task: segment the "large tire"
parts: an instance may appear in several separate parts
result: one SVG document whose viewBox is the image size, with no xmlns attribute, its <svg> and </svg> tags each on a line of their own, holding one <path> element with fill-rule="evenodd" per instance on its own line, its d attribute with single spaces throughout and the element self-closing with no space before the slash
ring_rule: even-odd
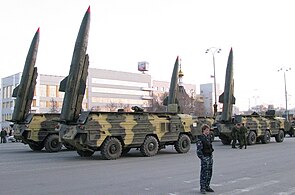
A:
<svg viewBox="0 0 295 195">
<path fill-rule="evenodd" d="M 110 160 L 114 160 L 120 157 L 122 153 L 122 145 L 120 141 L 117 138 L 113 137 L 108 137 L 104 142 L 102 146 L 101 147 L 101 153 L 104 159 Z"/>
<path fill-rule="evenodd" d="M 276 142 L 281 143 L 279 142 L 283 142 L 284 138 L 285 134 L 284 136 L 284 131 L 280 130 L 279 131 L 277 135 L 275 135 L 275 138 Z"/>
<path fill-rule="evenodd" d="M 178 153 L 186 153 L 190 150 L 191 142 L 191 141 L 188 135 L 184 134 L 183 134 L 181 135 L 180 135 L 178 140 L 176 141 L 174 145 L 175 149 Z"/>
<path fill-rule="evenodd" d="M 44 145 L 40 143 L 41 144 L 29 144 L 29 147 L 34 151 L 41 151 L 44 147 Z"/>
<path fill-rule="evenodd" d="M 45 142 L 44 146 L 45 144 L 45 150 L 48 152 L 56 152 L 60 151 L 62 146 L 61 142 L 59 142 L 59 136 L 55 134 L 51 134 L 53 135 L 49 135 L 46 139 Z"/>
<path fill-rule="evenodd" d="M 264 135 L 265 136 L 261 137 L 261 140 L 262 144 L 266 144 L 270 143 L 271 136 L 269 131 L 267 130 L 266 130 Z"/>
<path fill-rule="evenodd" d="M 221 139 L 221 142 L 225 145 L 230 145 L 230 144 L 232 140 L 230 139 Z"/>
<path fill-rule="evenodd" d="M 94 153 L 94 151 L 84 150 L 86 151 L 81 150 L 77 150 L 78 155 L 82 157 L 91 157 Z"/>
<path fill-rule="evenodd" d="M 254 131 L 250 131 L 248 137 L 248 145 L 252 145 L 256 144 L 257 138 L 256 133 Z"/>
<path fill-rule="evenodd" d="M 141 145 L 140 150 L 143 155 L 144 156 L 148 156 L 148 157 L 156 155 L 159 149 L 159 144 L 157 140 L 154 136 L 147 136 L 145 139 L 144 143 Z"/>
<path fill-rule="evenodd" d="M 290 136 L 291 137 L 295 136 L 294 135 L 294 129 L 295 128 L 291 127 L 288 133 Z"/>
</svg>

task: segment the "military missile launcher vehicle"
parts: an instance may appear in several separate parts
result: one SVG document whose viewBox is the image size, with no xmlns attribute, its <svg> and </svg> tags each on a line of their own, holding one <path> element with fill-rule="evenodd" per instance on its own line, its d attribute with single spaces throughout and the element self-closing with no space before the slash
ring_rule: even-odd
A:
<svg viewBox="0 0 295 195">
<path fill-rule="evenodd" d="M 60 114 L 56 113 L 29 113 L 31 104 L 33 99 L 37 76 L 37 68 L 33 66 L 35 66 L 39 42 L 39 29 L 38 29 L 32 41 L 30 49 L 28 53 L 22 77 L 20 84 L 13 92 L 13 97 L 16 97 L 16 100 L 13 114 L 11 122 L 13 122 L 12 128 L 14 129 L 14 135 L 17 139 L 22 141 L 23 143 L 28 144 L 32 150 L 41 150 L 45 147 L 46 151 L 51 152 L 57 152 L 61 149 L 62 145 L 59 139 L 59 133 L 56 129 L 58 122 L 60 118 Z M 83 59 L 79 58 L 81 57 L 80 52 L 83 51 L 83 45 L 87 45 L 87 40 L 85 43 L 83 36 L 79 36 L 76 42 L 73 56 L 72 63 L 79 63 L 80 61 L 84 61 L 84 54 Z M 82 32 L 87 32 L 88 35 L 90 16 L 90 7 L 88 7 L 81 24 L 78 36 Z M 73 149 L 71 146 L 64 143 L 64 146 L 68 149 Z"/>
<path fill-rule="evenodd" d="M 220 138 L 223 144 L 228 145 L 232 141 L 231 131 L 232 127 L 237 123 L 243 124 L 248 129 L 247 136 L 247 141 L 248 145 L 252 145 L 257 143 L 261 141 L 261 143 L 266 144 L 270 142 L 271 137 L 275 137 L 276 142 L 283 142 L 285 135 L 285 131 L 288 127 L 288 123 L 286 123 L 285 119 L 281 117 L 275 117 L 274 112 L 270 112 L 266 115 L 262 116 L 255 113 L 251 115 L 236 115 L 233 119 L 233 123 L 223 124 L 219 124 L 219 128 L 223 131 L 220 132 Z M 269 113 L 273 113 L 270 115 Z"/>
<path fill-rule="evenodd" d="M 144 112 L 144 110 L 136 106 L 132 107 L 134 112 L 101 112 L 85 111 L 77 114 L 77 110 L 81 110 L 81 102 L 78 97 L 82 96 L 84 92 L 77 89 L 86 88 L 82 86 L 86 79 L 85 73 L 87 73 L 88 63 L 86 62 L 80 64 L 72 65 L 70 71 L 69 75 L 74 75 L 77 73 L 80 77 L 67 78 L 73 82 L 67 82 L 66 86 L 61 85 L 65 92 L 64 102 L 69 102 L 63 105 L 62 112 L 59 129 L 62 142 L 70 145 L 76 148 L 78 154 L 83 157 L 92 156 L 95 151 L 100 151 L 103 159 L 117 159 L 123 154 L 127 153 L 131 148 L 135 148 L 139 149 L 143 156 L 153 156 L 157 154 L 160 149 L 168 145 L 173 145 L 178 153 L 185 153 L 189 151 L 191 143 L 196 141 L 196 136 L 202 134 L 197 130 L 198 122 L 197 118 L 187 114 L 179 114 L 176 102 L 176 94 L 177 88 L 179 59 L 177 57 L 172 74 L 168 99 L 168 111 L 160 113 L 152 112 Z M 68 101 L 66 97 L 76 98 L 78 101 Z M 76 88 L 77 90 L 66 91 L 69 88 Z M 76 109 L 71 109 L 74 104 Z M 75 83 L 73 79 L 78 79 Z"/>
<path fill-rule="evenodd" d="M 219 136 L 223 144 L 227 145 L 231 143 L 232 139 L 231 131 L 235 123 L 239 123 L 244 125 L 248 129 L 247 136 L 247 141 L 250 146 L 260 141 L 265 144 L 270 142 L 270 137 L 275 137 L 276 142 L 283 142 L 286 131 L 290 129 L 290 124 L 283 118 L 275 117 L 275 111 L 268 111 L 265 116 L 258 115 L 256 112 L 251 115 L 238 115 L 232 116 L 232 105 L 235 104 L 234 90 L 233 69 L 233 52 L 231 48 L 229 56 L 226 72 L 224 92 L 219 98 L 219 102 L 223 103 L 223 107 L 220 119 L 216 124 L 218 131 Z"/>
<path fill-rule="evenodd" d="M 33 66 L 35 66 L 39 42 L 39 27 L 33 38 L 26 60 L 20 83 L 14 90 L 12 96 L 16 98 L 15 103 L 14 110 L 10 122 L 12 122 L 12 128 L 14 131 L 14 135 L 16 139 L 21 141 L 25 144 L 29 144 L 29 146 L 32 150 L 37 151 L 41 150 L 45 147 L 46 151 L 51 152 L 56 152 L 60 150 L 62 145 L 59 141 L 58 133 L 55 129 L 58 123 L 53 119 L 57 120 L 59 118 L 59 114 L 53 113 L 44 113 L 40 114 L 34 113 L 30 113 L 31 104 L 33 99 L 37 76 L 37 68 Z"/>
</svg>

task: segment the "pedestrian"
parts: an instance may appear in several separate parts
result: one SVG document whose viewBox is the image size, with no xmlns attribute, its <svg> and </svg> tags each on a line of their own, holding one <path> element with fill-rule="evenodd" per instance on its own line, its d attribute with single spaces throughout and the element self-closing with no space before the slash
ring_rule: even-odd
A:
<svg viewBox="0 0 295 195">
<path fill-rule="evenodd" d="M 210 127 L 206 124 L 202 126 L 202 135 L 199 136 L 197 140 L 197 155 L 201 162 L 200 181 L 200 190 L 201 194 L 206 194 L 206 192 L 214 192 L 214 191 L 210 186 L 210 182 L 212 177 L 213 167 L 213 152 L 214 150 L 212 144 L 210 140 Z"/>
<path fill-rule="evenodd" d="M 246 150 L 247 148 L 247 129 L 244 125 L 244 124 L 243 122 L 240 128 L 239 135 L 239 142 L 240 144 L 239 148 L 242 149 L 244 145 Z"/>
<path fill-rule="evenodd" d="M 1 143 L 6 143 L 6 138 L 7 134 L 6 130 L 2 129 L 1 132 Z"/>
<path fill-rule="evenodd" d="M 232 129 L 231 135 L 232 137 L 232 148 L 236 148 L 236 145 L 240 130 L 241 125 L 240 123 L 236 123 Z"/>
</svg>

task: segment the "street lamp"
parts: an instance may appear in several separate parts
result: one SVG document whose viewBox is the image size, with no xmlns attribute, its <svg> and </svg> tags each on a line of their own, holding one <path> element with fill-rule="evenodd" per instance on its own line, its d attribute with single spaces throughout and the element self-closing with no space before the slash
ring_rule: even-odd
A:
<svg viewBox="0 0 295 195">
<path fill-rule="evenodd" d="M 215 64 L 215 53 L 220 53 L 221 51 L 221 49 L 220 48 L 212 47 L 210 48 L 208 48 L 205 53 L 207 53 L 211 52 L 211 53 L 213 57 L 213 64 L 214 76 L 213 74 L 214 80 L 214 88 L 215 102 L 213 106 L 214 116 L 215 117 L 216 117 L 217 109 L 217 99 L 216 84 L 216 79 Z"/>
<path fill-rule="evenodd" d="M 285 107 L 286 111 L 285 109 L 286 115 L 286 121 L 289 121 L 289 117 L 287 105 L 288 105 L 287 91 L 286 80 L 286 72 L 291 70 L 291 68 L 281 68 L 277 71 L 279 72 L 280 71 L 284 71 L 284 79 L 285 93 Z"/>
</svg>

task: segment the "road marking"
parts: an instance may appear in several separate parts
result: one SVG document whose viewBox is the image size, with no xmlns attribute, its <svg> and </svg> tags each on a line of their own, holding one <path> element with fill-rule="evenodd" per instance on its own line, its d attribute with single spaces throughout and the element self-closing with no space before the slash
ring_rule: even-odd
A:
<svg viewBox="0 0 295 195">
<path fill-rule="evenodd" d="M 291 188 L 287 191 L 285 192 L 276 193 L 276 194 L 281 195 L 290 195 L 295 194 L 295 187 Z"/>
<path fill-rule="evenodd" d="M 237 178 L 239 179 L 229 181 L 216 184 L 211 184 L 211 186 L 219 187 L 222 186 L 236 183 L 242 181 L 249 180 L 252 178 L 248 177 L 245 177 L 241 178 Z"/>
<path fill-rule="evenodd" d="M 218 194 L 221 195 L 236 195 L 244 193 L 249 193 L 251 191 L 261 188 L 272 185 L 280 182 L 276 180 L 273 180 L 265 182 L 250 186 L 246 188 L 242 189 L 236 189 L 232 191 L 224 193 L 225 194 Z"/>
<path fill-rule="evenodd" d="M 189 183 L 194 183 L 200 180 L 198 179 L 194 179 L 192 180 L 185 180 L 184 183 L 191 184 Z"/>
</svg>

